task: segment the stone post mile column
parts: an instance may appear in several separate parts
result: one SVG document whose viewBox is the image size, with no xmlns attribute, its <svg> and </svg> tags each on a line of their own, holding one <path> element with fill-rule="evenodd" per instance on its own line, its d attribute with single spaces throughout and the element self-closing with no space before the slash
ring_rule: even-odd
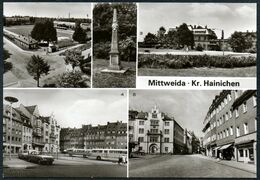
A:
<svg viewBox="0 0 260 180">
<path fill-rule="evenodd" d="M 113 14 L 112 31 L 111 47 L 110 56 L 110 60 L 109 69 L 114 70 L 119 70 L 121 69 L 119 57 L 118 44 L 118 28 L 117 13 L 116 9 L 113 9 Z"/>
</svg>

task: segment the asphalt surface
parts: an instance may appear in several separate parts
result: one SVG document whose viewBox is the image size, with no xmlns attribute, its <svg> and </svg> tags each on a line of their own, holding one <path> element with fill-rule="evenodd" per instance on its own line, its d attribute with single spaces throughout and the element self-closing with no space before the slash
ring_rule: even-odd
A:
<svg viewBox="0 0 260 180">
<path fill-rule="evenodd" d="M 61 159 L 55 160 L 53 165 L 36 165 L 35 167 L 25 168 L 4 168 L 3 171 L 4 177 L 127 177 L 127 165 L 120 165 L 116 163 L 107 161 L 102 161 L 92 160 L 80 158 L 74 158 L 72 159 Z"/>
<path fill-rule="evenodd" d="M 129 177 L 176 177 L 174 178 L 181 177 L 179 178 L 188 177 L 200 177 L 211 178 L 209 177 L 216 178 L 256 178 L 256 174 L 248 172 L 238 169 L 224 165 L 216 163 L 216 162 L 201 158 L 197 156 L 191 155 L 164 155 L 162 156 L 150 156 L 142 158 L 130 159 L 129 172 Z"/>
</svg>

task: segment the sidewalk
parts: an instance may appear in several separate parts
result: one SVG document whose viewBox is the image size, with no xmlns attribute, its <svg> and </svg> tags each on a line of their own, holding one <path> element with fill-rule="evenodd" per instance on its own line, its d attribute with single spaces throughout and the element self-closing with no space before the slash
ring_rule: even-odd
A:
<svg viewBox="0 0 260 180">
<path fill-rule="evenodd" d="M 10 161 L 8 158 L 4 158 L 3 161 L 3 168 L 16 168 L 25 169 L 35 167 L 39 165 L 32 163 L 19 159 L 15 157 L 13 157 Z"/>
<path fill-rule="evenodd" d="M 256 173 L 256 165 L 240 162 L 235 161 L 231 160 L 229 160 L 215 159 L 215 158 L 202 155 L 198 155 L 200 154 L 196 155 L 197 157 L 213 161 L 216 163 L 223 165 L 224 165 L 238 169 L 253 173 L 257 174 Z"/>
</svg>

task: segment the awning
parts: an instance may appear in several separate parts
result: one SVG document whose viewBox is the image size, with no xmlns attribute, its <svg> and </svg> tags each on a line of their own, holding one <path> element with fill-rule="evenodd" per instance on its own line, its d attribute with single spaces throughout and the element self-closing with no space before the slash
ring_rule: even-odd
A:
<svg viewBox="0 0 260 180">
<path fill-rule="evenodd" d="M 244 147 L 253 146 L 253 143 L 256 141 L 252 140 L 244 140 L 246 141 L 242 141 L 234 144 L 236 145 L 234 146 L 240 147 Z"/>
<path fill-rule="evenodd" d="M 222 150 L 226 149 L 232 145 L 233 144 L 228 144 L 223 146 L 218 150 Z"/>
<path fill-rule="evenodd" d="M 218 146 L 218 147 L 213 148 L 213 150 L 217 150 L 222 146 Z"/>
</svg>

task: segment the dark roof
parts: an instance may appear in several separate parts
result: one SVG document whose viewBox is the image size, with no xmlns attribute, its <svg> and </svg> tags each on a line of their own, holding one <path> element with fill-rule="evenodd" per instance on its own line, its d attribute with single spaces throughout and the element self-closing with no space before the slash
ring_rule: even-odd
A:
<svg viewBox="0 0 260 180">
<path fill-rule="evenodd" d="M 13 114 L 12 119 L 13 119 L 17 121 L 18 121 L 22 122 L 20 113 L 14 108 L 12 106 L 12 116 Z M 3 116 L 8 117 L 9 117 L 8 113 L 10 113 L 11 107 L 11 106 L 4 104 L 3 111 Z"/>
<path fill-rule="evenodd" d="M 25 107 L 32 115 L 33 113 L 34 112 L 37 105 L 33 105 L 35 106 L 25 106 Z"/>
<path fill-rule="evenodd" d="M 129 120 L 134 120 L 136 117 L 138 113 L 138 111 L 133 110 L 129 110 Z"/>
<path fill-rule="evenodd" d="M 256 90 L 248 90 L 244 92 L 241 96 L 236 99 L 232 105 L 233 109 L 234 109 L 239 106 L 245 101 L 254 95 L 256 95 Z"/>
<path fill-rule="evenodd" d="M 43 123 L 48 123 L 49 125 L 50 121 L 50 116 L 46 117 L 40 116 L 40 120 L 41 119 Z"/>
<path fill-rule="evenodd" d="M 164 117 L 163 120 L 173 120 L 173 118 L 170 118 L 168 115 L 164 114 L 163 113 Z"/>
<path fill-rule="evenodd" d="M 146 112 L 142 112 L 142 111 L 138 113 L 136 117 L 136 119 L 142 119 L 147 120 L 148 113 Z"/>
</svg>

